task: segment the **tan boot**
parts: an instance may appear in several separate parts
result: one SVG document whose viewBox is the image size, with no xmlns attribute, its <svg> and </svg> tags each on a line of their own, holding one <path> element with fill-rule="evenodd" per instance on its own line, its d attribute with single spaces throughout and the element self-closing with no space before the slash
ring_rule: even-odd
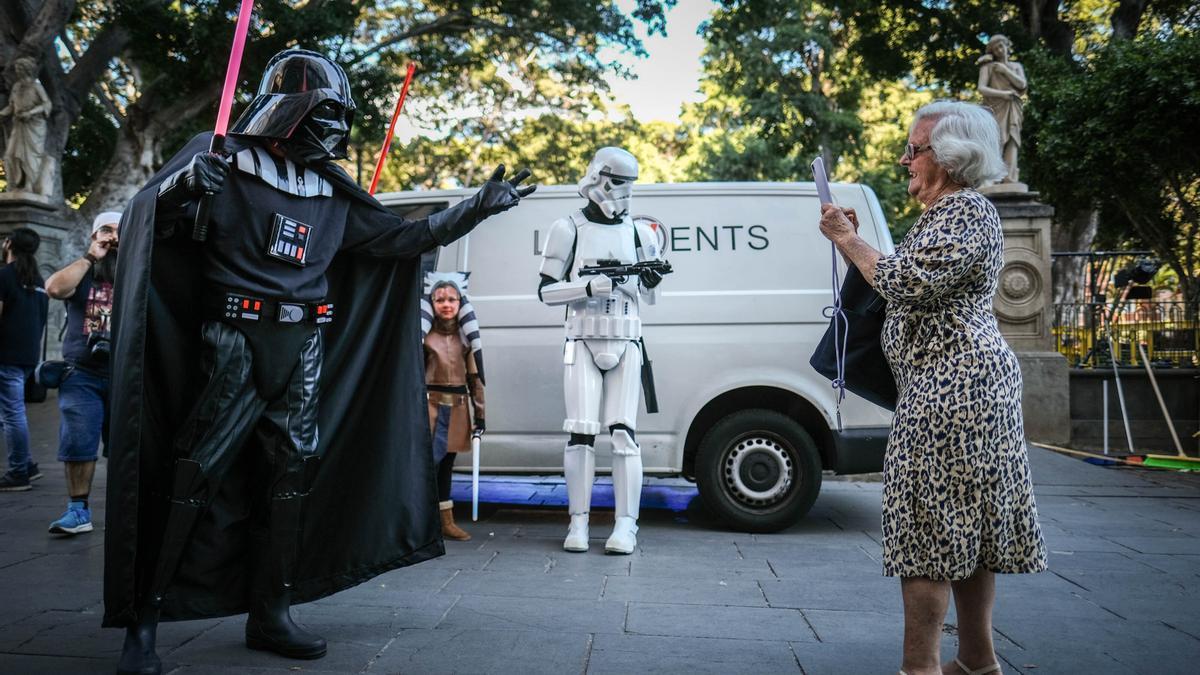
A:
<svg viewBox="0 0 1200 675">
<path fill-rule="evenodd" d="M 461 541 L 468 541 L 472 538 L 468 533 L 456 525 L 453 514 L 453 501 L 444 501 L 439 503 L 443 537 L 446 538 Z"/>
</svg>

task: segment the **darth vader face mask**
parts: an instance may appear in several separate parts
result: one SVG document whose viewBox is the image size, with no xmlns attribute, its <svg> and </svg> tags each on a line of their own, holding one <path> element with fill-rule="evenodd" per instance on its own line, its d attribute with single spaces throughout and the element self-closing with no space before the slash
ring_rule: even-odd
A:
<svg viewBox="0 0 1200 675">
<path fill-rule="evenodd" d="M 294 160 L 310 163 L 346 158 L 348 136 L 353 122 L 355 106 L 345 71 L 329 58 L 317 53 L 300 49 L 287 49 L 272 58 L 263 76 L 257 96 L 230 129 L 229 133 L 270 139 L 280 144 Z"/>
<path fill-rule="evenodd" d="M 315 106 L 301 122 L 286 143 L 289 152 L 303 162 L 310 163 L 345 157 L 346 142 L 350 129 L 350 124 L 345 107 L 333 100 L 326 100 Z"/>
</svg>

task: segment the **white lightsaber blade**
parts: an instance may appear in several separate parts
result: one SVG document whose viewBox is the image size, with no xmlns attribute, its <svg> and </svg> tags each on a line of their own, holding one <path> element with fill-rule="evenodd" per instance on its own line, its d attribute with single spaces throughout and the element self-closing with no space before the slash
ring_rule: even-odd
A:
<svg viewBox="0 0 1200 675">
<path fill-rule="evenodd" d="M 479 490 L 480 452 L 480 436 L 474 435 L 472 438 L 472 521 L 476 522 L 478 518 Z"/>
</svg>

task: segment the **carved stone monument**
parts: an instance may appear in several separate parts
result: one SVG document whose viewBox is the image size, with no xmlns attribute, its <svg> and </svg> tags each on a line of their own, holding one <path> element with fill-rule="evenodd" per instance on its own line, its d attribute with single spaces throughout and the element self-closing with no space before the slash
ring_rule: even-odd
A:
<svg viewBox="0 0 1200 675">
<path fill-rule="evenodd" d="M 1052 326 L 1050 227 L 1053 208 L 1037 201 L 1037 192 L 988 193 L 1000 214 L 1004 234 L 1004 265 L 1000 273 L 994 308 L 1002 334 L 1015 352 L 1020 363 L 1024 387 L 1023 409 L 1027 436 L 1032 440 L 1054 443 L 1067 443 L 1070 435 L 1070 411 L 1068 365 L 1064 356 L 1055 351 Z"/>
<path fill-rule="evenodd" d="M 15 77 L 10 88 L 8 103 L 0 110 L 0 119 L 7 134 L 3 159 L 7 186 L 0 194 L 0 238 L 18 227 L 28 227 L 40 234 L 41 240 L 37 255 L 40 271 L 44 279 L 57 270 L 67 253 L 69 231 L 65 206 L 53 200 L 55 173 L 54 159 L 48 156 L 45 148 L 48 120 L 52 108 L 50 100 L 37 78 L 37 61 L 23 56 L 15 60 L 11 67 Z M 56 336 L 62 321 L 62 303 L 53 302 L 50 306 L 48 358 L 56 358 L 60 349 Z"/>
<path fill-rule="evenodd" d="M 37 62 L 30 58 L 24 57 L 15 60 L 12 66 L 15 78 L 10 89 L 8 102 L 0 111 L 0 119 L 7 123 L 8 131 L 4 156 L 7 192 L 19 194 L 22 198 L 48 202 L 48 198 L 53 192 L 54 171 L 45 149 L 48 120 L 52 108 L 50 100 L 37 78 Z"/>
<path fill-rule="evenodd" d="M 1009 174 L 990 188 L 989 192 L 1026 192 L 1029 188 L 1019 180 L 1018 154 L 1021 143 L 1021 129 L 1023 122 L 1023 97 L 1027 91 L 1028 85 L 1022 65 L 1010 60 L 1011 42 L 1003 35 L 995 35 L 987 42 L 986 51 L 976 62 L 980 65 L 978 88 L 984 106 L 991 110 L 999 127 L 1001 152 Z"/>
</svg>

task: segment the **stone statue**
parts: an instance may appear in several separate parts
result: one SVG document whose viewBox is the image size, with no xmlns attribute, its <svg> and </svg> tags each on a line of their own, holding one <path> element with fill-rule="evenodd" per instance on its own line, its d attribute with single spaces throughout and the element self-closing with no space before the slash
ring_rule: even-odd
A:
<svg viewBox="0 0 1200 675">
<path fill-rule="evenodd" d="M 47 94 L 37 78 L 38 64 L 33 58 L 23 57 L 17 59 L 12 65 L 16 78 L 11 87 L 8 104 L 0 110 L 0 119 L 10 120 L 4 159 L 8 192 L 25 191 L 48 197 L 51 192 L 48 185 L 52 177 L 46 161 L 45 144 L 47 133 L 47 122 L 52 106 Z"/>
<path fill-rule="evenodd" d="M 978 86 L 984 105 L 992 111 L 999 127 L 1002 155 L 1009 174 L 1000 183 L 1019 183 L 1018 153 L 1021 143 L 1021 129 L 1023 117 L 1023 105 L 1022 98 L 1027 89 L 1027 81 L 1022 64 L 1010 61 L 1011 43 L 1005 35 L 993 35 L 987 44 L 985 53 L 976 61 L 980 66 Z"/>
</svg>

